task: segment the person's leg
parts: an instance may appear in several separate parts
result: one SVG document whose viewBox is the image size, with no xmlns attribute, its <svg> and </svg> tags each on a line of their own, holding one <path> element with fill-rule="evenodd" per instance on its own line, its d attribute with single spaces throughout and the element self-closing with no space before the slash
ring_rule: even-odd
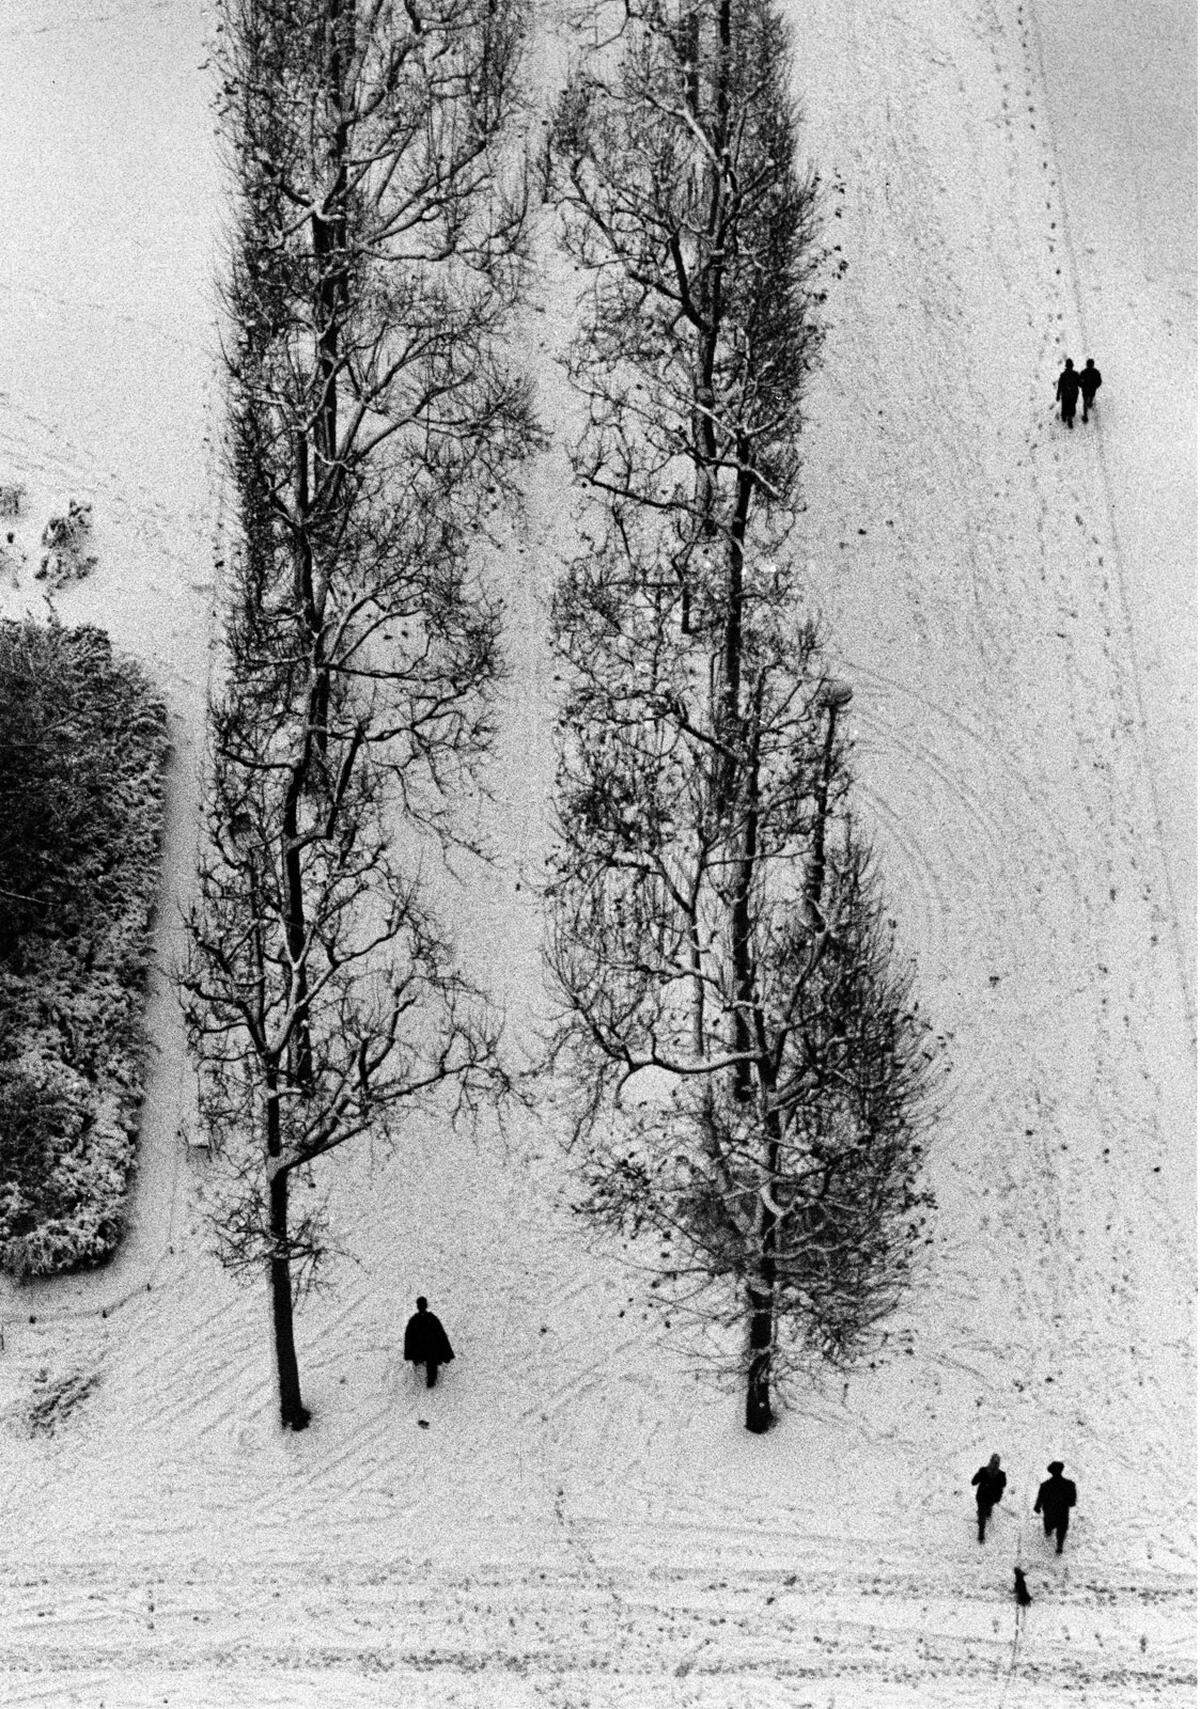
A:
<svg viewBox="0 0 1200 1709">
<path fill-rule="evenodd" d="M 1054 1530 L 1054 1525 L 1052 1517 L 1048 1512 L 1044 1512 L 1042 1516 L 1043 1518 L 1044 1534 L 1048 1539 Z"/>
<path fill-rule="evenodd" d="M 427 1388 L 435 1387 L 437 1379 L 438 1361 L 431 1359 L 427 1363 Z"/>
<path fill-rule="evenodd" d="M 1056 1525 L 1056 1553 L 1061 1554 L 1063 1551 L 1063 1546 L 1069 1523 L 1069 1519 L 1065 1517 Z"/>
<path fill-rule="evenodd" d="M 985 1529 L 990 1510 L 985 1503 L 979 1503 L 977 1507 L 978 1523 L 978 1540 L 981 1545 L 985 1540 Z"/>
</svg>

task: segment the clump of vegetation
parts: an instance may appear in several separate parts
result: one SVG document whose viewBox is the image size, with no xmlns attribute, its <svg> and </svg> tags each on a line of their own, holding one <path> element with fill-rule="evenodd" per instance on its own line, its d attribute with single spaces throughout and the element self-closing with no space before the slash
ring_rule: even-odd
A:
<svg viewBox="0 0 1200 1709">
<path fill-rule="evenodd" d="M 72 581 L 82 579 L 94 569 L 97 559 L 90 549 L 92 522 L 92 507 L 90 502 L 70 499 L 66 516 L 51 517 L 42 533 L 43 554 L 36 577 L 49 581 L 52 587 L 58 588 Z"/>
<path fill-rule="evenodd" d="M 114 656 L 107 636 L 95 629 L 28 623 L 0 623 L 0 1267 L 19 1277 L 48 1274 L 102 1261 L 121 1238 L 123 1199 L 133 1159 L 144 1055 L 141 1017 L 163 810 L 163 770 L 167 747 L 166 710 L 138 665 Z"/>
</svg>

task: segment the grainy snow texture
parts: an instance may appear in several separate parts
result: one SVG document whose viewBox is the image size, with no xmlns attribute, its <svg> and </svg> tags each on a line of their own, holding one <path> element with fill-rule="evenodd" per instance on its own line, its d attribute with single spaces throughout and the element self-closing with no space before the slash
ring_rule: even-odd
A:
<svg viewBox="0 0 1200 1709">
<path fill-rule="evenodd" d="M 0 1699 L 16 1704 L 619 1706 L 1043 1709 L 1193 1703 L 1193 726 L 1194 40 L 1184 0 L 1117 9 L 1100 0 L 793 0 L 808 146 L 830 182 L 829 229 L 849 263 L 812 409 L 800 561 L 848 679 L 865 801 L 926 1005 L 952 1042 L 951 1096 L 930 1165 L 941 1208 L 927 1275 L 879 1367 L 804 1394 L 766 1439 L 740 1430 L 738 1399 L 695 1379 L 670 1333 L 636 1306 L 637 1282 L 571 1218 L 553 1131 L 533 1118 L 474 1146 L 429 1126 L 401 1133 L 395 1158 L 340 1174 L 334 1209 L 351 1251 L 298 1324 L 311 1430 L 285 1439 L 276 1428 L 264 1291 L 238 1291 L 205 1251 L 206 1162 L 186 1147 L 190 1091 L 172 999 L 160 980 L 149 1019 L 159 1051 L 145 1111 L 133 1234 L 113 1267 L 88 1278 L 0 1293 Z M 151 668 L 173 709 L 175 743 L 160 947 L 165 968 L 192 870 L 214 559 L 221 555 L 212 289 L 221 224 L 199 4 L 8 0 L 1 12 L 0 478 L 28 486 L 30 539 L 71 496 L 93 501 L 98 570 L 57 597 L 64 621 L 98 621 Z M 542 628 L 556 549 L 569 545 L 561 455 L 539 464 L 526 532 L 502 567 L 512 626 L 498 806 L 487 811 L 501 860 L 455 907 L 465 952 L 506 1000 L 517 1045 L 541 1012 L 532 885 L 544 853 L 552 674 Z M 428 1398 L 398 1360 L 403 1323 L 419 1290 L 444 1319 L 459 1357 Z M 1105 375 L 1096 420 L 1069 433 L 1050 414 L 1061 356 L 1093 355 Z M 1062 1559 L 1048 1552 L 1030 1506 L 1052 1457 L 1079 1481 L 1080 1503 Z M 554 266 L 526 329 L 534 355 L 562 346 L 573 278 Z M 1011 1479 L 985 1548 L 975 1542 L 969 1477 L 995 1448 Z M 1021 1560 L 1034 1600 L 1019 1630 L 1010 1585 Z M 4 609 L 39 608 L 41 588 L 26 574 Z M 542 403 L 549 426 L 564 407 L 547 360 Z"/>
</svg>

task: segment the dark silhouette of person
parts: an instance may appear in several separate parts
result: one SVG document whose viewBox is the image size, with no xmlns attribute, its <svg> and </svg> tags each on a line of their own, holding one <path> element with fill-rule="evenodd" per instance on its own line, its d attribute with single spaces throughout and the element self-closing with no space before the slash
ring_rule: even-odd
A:
<svg viewBox="0 0 1200 1709">
<path fill-rule="evenodd" d="M 427 1387 L 436 1386 L 438 1367 L 453 1360 L 455 1356 L 443 1326 L 437 1316 L 428 1310 L 428 1301 L 423 1295 L 416 1300 L 416 1311 L 406 1324 L 403 1359 L 416 1365 L 425 1364 L 427 1375 Z"/>
<path fill-rule="evenodd" d="M 1064 1468 L 1063 1462 L 1055 1460 L 1046 1467 L 1051 1476 L 1040 1484 L 1033 1511 L 1042 1514 L 1045 1537 L 1056 1536 L 1056 1553 L 1061 1554 L 1069 1525 L 1070 1513 L 1076 1502 L 1076 1484 L 1062 1476 Z"/>
<path fill-rule="evenodd" d="M 993 1453 L 987 1465 L 978 1469 L 971 1481 L 976 1490 L 976 1501 L 978 1520 L 978 1539 L 981 1545 L 984 1541 L 986 1525 L 994 1507 L 1003 1495 L 1007 1480 L 1005 1472 L 1000 1468 L 1000 1455 Z"/>
<path fill-rule="evenodd" d="M 1093 358 L 1087 357 L 1083 371 L 1079 375 L 1079 386 L 1082 402 L 1082 422 L 1087 423 L 1089 409 L 1093 406 L 1096 395 L 1102 383 L 1101 373 L 1094 365 Z"/>
<path fill-rule="evenodd" d="M 1059 377 L 1056 388 L 1056 397 L 1060 400 L 1062 420 L 1073 429 L 1075 411 L 1080 388 L 1080 376 L 1074 368 L 1072 359 L 1066 358 L 1064 368 Z"/>
</svg>

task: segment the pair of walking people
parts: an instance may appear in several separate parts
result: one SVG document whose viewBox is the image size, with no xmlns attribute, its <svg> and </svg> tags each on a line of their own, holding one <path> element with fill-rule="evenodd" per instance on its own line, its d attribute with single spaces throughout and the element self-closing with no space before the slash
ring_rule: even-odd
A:
<svg viewBox="0 0 1200 1709">
<path fill-rule="evenodd" d="M 1063 1476 L 1064 1463 L 1055 1459 L 1046 1468 L 1051 1475 L 1040 1484 L 1033 1511 L 1042 1516 L 1045 1537 L 1056 1536 L 1056 1553 L 1061 1554 L 1069 1525 L 1070 1513 L 1076 1502 L 1076 1484 Z M 988 1463 L 977 1471 L 971 1481 L 976 1490 L 976 1500 L 979 1543 L 984 1543 L 987 1523 L 1007 1484 L 1006 1473 L 1001 1469 L 1000 1456 L 993 1453 Z"/>
<path fill-rule="evenodd" d="M 1056 396 L 1061 406 L 1061 417 L 1068 427 L 1073 429 L 1077 403 L 1082 399 L 1082 422 L 1087 423 L 1089 410 L 1094 404 L 1096 395 L 1102 383 L 1102 376 L 1089 356 L 1082 371 L 1075 370 L 1072 359 L 1067 357 L 1056 387 Z"/>
</svg>

